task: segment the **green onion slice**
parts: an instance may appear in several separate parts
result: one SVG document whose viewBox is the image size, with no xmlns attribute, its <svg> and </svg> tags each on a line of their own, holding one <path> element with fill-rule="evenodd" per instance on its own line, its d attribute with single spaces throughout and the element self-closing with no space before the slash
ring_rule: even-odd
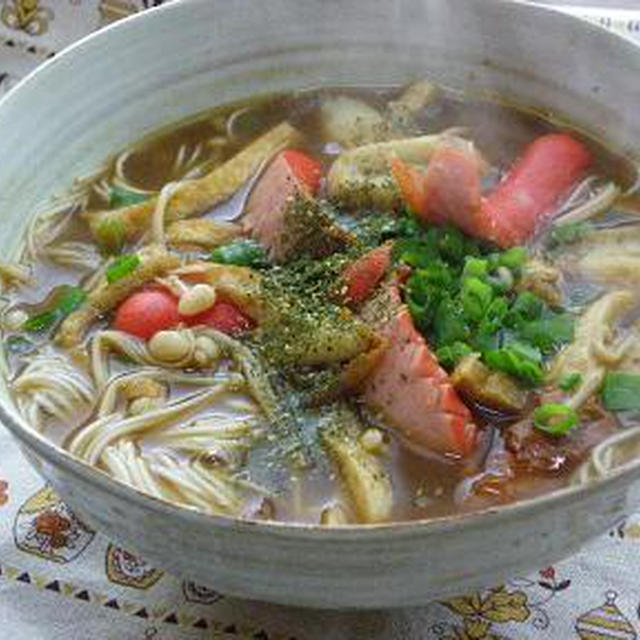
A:
<svg viewBox="0 0 640 640">
<path fill-rule="evenodd" d="M 533 419 L 535 427 L 551 436 L 558 437 L 564 436 L 579 425 L 579 419 L 576 412 L 570 407 L 566 405 L 554 403 L 548 403 L 537 408 L 533 413 Z"/>
<path fill-rule="evenodd" d="M 61 288 L 59 293 L 56 297 L 56 301 L 52 307 L 39 314 L 33 316 L 26 321 L 23 326 L 24 330 L 31 333 L 37 333 L 49 330 L 63 319 L 81 306 L 86 299 L 87 294 L 82 288 L 66 285 Z"/>
<path fill-rule="evenodd" d="M 141 263 L 141 260 L 139 256 L 135 254 L 128 255 L 124 255 L 116 259 L 112 265 L 107 269 L 106 276 L 108 283 L 111 284 L 129 275 L 138 268 Z"/>
<path fill-rule="evenodd" d="M 116 185 L 112 185 L 109 189 L 109 208 L 118 208 L 135 205 L 145 201 L 149 198 L 148 194 L 132 191 Z"/>
<path fill-rule="evenodd" d="M 560 382 L 558 386 L 563 390 L 567 392 L 573 392 L 581 385 L 582 381 L 582 375 L 578 373 L 572 373 L 564 377 Z"/>
<path fill-rule="evenodd" d="M 640 409 L 640 375 L 622 372 L 611 372 L 606 375 L 602 395 L 603 402 L 606 409 L 612 411 L 627 411 Z"/>
</svg>

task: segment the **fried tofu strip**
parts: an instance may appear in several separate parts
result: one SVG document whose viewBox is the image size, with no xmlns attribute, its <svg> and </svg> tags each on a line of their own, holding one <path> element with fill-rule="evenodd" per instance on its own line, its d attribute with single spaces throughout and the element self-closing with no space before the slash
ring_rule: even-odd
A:
<svg viewBox="0 0 640 640">
<path fill-rule="evenodd" d="M 456 390 L 464 392 L 483 404 L 508 411 L 522 411 L 527 403 L 527 392 L 519 387 L 510 377 L 500 372 L 493 371 L 480 362 L 478 353 L 463 358 L 452 373 L 451 380 Z"/>
<path fill-rule="evenodd" d="M 186 245 L 195 246 L 206 249 L 212 249 L 227 243 L 242 235 L 242 227 L 234 223 L 203 218 L 174 221 L 167 229 L 167 240 L 172 246 Z"/>
<path fill-rule="evenodd" d="M 393 507 L 393 490 L 390 478 L 379 457 L 367 452 L 358 438 L 358 430 L 348 423 L 357 419 L 346 412 L 341 412 L 345 424 L 338 424 L 338 428 L 329 430 L 323 433 L 322 437 L 324 445 L 337 466 L 345 488 L 360 522 L 373 523 L 384 521 L 390 517 Z"/>
<path fill-rule="evenodd" d="M 80 344 L 91 325 L 102 315 L 113 309 L 135 291 L 158 276 L 163 276 L 180 266 L 180 258 L 168 252 L 162 247 L 152 245 L 140 253 L 141 263 L 132 273 L 110 284 L 105 284 L 92 291 L 88 296 L 86 302 L 63 321 L 56 336 L 56 343 L 65 348 L 71 348 Z"/>
<path fill-rule="evenodd" d="M 200 215 L 206 212 L 229 198 L 255 174 L 264 163 L 281 150 L 299 143 L 302 135 L 287 122 L 283 122 L 272 129 L 247 146 L 226 162 L 201 178 L 182 182 L 167 203 L 166 221 L 170 222 Z M 134 240 L 149 227 L 159 197 L 153 197 L 141 203 L 112 210 L 99 211 L 87 214 L 91 231 L 99 244 L 105 244 L 105 234 L 110 239 L 115 235 L 126 241 Z"/>
</svg>

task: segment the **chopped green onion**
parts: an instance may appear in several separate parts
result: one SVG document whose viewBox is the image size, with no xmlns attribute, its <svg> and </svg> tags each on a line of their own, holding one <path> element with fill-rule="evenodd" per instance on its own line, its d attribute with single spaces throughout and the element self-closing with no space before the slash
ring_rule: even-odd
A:
<svg viewBox="0 0 640 640">
<path fill-rule="evenodd" d="M 108 283 L 111 284 L 129 275 L 138 268 L 141 263 L 141 260 L 139 256 L 135 254 L 124 255 L 116 259 L 112 265 L 107 269 L 106 276 Z"/>
<path fill-rule="evenodd" d="M 603 402 L 606 409 L 612 411 L 624 411 L 640 409 L 640 375 L 622 372 L 611 372 L 606 375 L 602 393 Z"/>
<path fill-rule="evenodd" d="M 23 329 L 31 333 L 36 333 L 49 330 L 59 322 L 82 305 L 86 299 L 87 293 L 82 289 L 74 286 L 64 285 L 60 290 L 57 296 L 54 305 L 49 309 L 32 317 L 24 323 Z"/>
<path fill-rule="evenodd" d="M 526 249 L 522 247 L 514 247 L 498 255 L 498 265 L 506 267 L 513 271 L 519 271 L 524 265 L 528 257 L 528 253 Z"/>
<path fill-rule="evenodd" d="M 222 246 L 218 247 L 211 252 L 209 259 L 214 262 L 224 264 L 253 267 L 254 268 L 263 267 L 268 264 L 267 254 L 262 246 L 251 240 L 241 239 Z"/>
<path fill-rule="evenodd" d="M 131 191 L 122 187 L 113 184 L 109 189 L 109 208 L 113 209 L 135 205 L 145 201 L 149 198 L 148 194 Z"/>
<path fill-rule="evenodd" d="M 457 341 L 448 346 L 442 347 L 436 351 L 436 356 L 439 363 L 442 367 L 449 371 L 453 370 L 458 363 L 465 357 L 475 352 L 467 343 Z"/>
<path fill-rule="evenodd" d="M 578 373 L 573 373 L 565 376 L 559 383 L 559 388 L 567 392 L 573 392 L 581 385 L 582 381 L 582 375 Z"/>
<path fill-rule="evenodd" d="M 438 258 L 438 254 L 436 249 L 433 245 L 416 238 L 399 239 L 395 244 L 393 253 L 395 261 L 417 268 L 427 267 L 430 263 Z"/>
<path fill-rule="evenodd" d="M 469 254 L 477 253 L 477 246 L 472 240 L 467 240 L 463 234 L 457 229 L 451 226 L 438 228 L 434 227 L 430 231 L 437 239 L 437 243 L 438 249 L 443 258 L 448 261 L 460 262 Z"/>
<path fill-rule="evenodd" d="M 518 295 L 516 299 L 512 305 L 506 321 L 507 326 L 516 326 L 524 322 L 538 319 L 541 315 L 544 308 L 544 301 L 529 291 L 524 291 Z"/>
<path fill-rule="evenodd" d="M 65 317 L 77 309 L 83 304 L 87 297 L 87 292 L 78 287 L 70 286 L 64 286 L 58 305 L 59 312 Z"/>
<path fill-rule="evenodd" d="M 495 289 L 497 293 L 503 294 L 510 290 L 513 286 L 515 282 L 514 276 L 511 270 L 504 266 L 499 266 L 495 274 L 487 277 L 487 282 Z"/>
<path fill-rule="evenodd" d="M 508 301 L 503 297 L 496 297 L 491 303 L 487 309 L 482 319 L 473 333 L 472 345 L 479 351 L 496 350 L 499 346 L 504 319 L 508 311 Z"/>
<path fill-rule="evenodd" d="M 554 437 L 562 437 L 579 425 L 579 419 L 577 413 L 570 407 L 562 404 L 552 403 L 548 403 L 537 408 L 533 413 L 534 426 L 538 429 Z"/>
<path fill-rule="evenodd" d="M 407 283 L 407 302 L 413 318 L 419 328 L 424 331 L 428 331 L 434 319 L 439 304 L 444 294 L 443 288 L 435 286 L 429 278 L 435 278 L 436 280 L 440 277 L 445 278 L 446 276 L 442 273 L 438 274 L 432 270 L 431 272 L 420 270 L 416 270 Z"/>
<path fill-rule="evenodd" d="M 441 300 L 437 308 L 433 322 L 433 328 L 436 339 L 436 343 L 443 346 L 457 341 L 466 342 L 469 337 L 470 331 L 465 319 L 464 314 L 459 302 L 454 301 L 447 297 Z"/>
<path fill-rule="evenodd" d="M 414 277 L 434 286 L 442 288 L 446 291 L 454 282 L 454 278 L 449 267 L 442 260 L 433 260 L 428 266 L 419 269 L 414 273 Z"/>
<path fill-rule="evenodd" d="M 479 279 L 483 279 L 488 275 L 489 269 L 489 262 L 485 259 L 473 257 L 466 257 L 462 275 L 463 279 L 474 277 Z"/>
<path fill-rule="evenodd" d="M 528 345 L 517 342 L 512 342 L 508 346 L 495 350 L 488 351 L 483 354 L 483 359 L 487 365 L 492 369 L 506 373 L 516 378 L 529 385 L 536 386 L 541 384 L 543 380 L 544 374 L 541 364 L 542 358 L 540 352 L 536 349 Z"/>
<path fill-rule="evenodd" d="M 472 277 L 466 279 L 463 283 L 461 293 L 461 300 L 464 311 L 467 317 L 473 321 L 480 321 L 484 315 L 492 301 L 493 297 L 493 288 L 476 277 Z"/>
<path fill-rule="evenodd" d="M 403 238 L 409 238 L 418 237 L 426 231 L 424 226 L 421 223 L 418 218 L 410 214 L 406 214 L 399 218 L 396 225 L 396 229 L 399 236 Z"/>
<path fill-rule="evenodd" d="M 575 321 L 573 315 L 564 313 L 566 314 L 550 314 L 546 317 L 526 323 L 522 324 L 518 327 L 518 332 L 521 338 L 537 347 L 545 354 L 551 354 L 564 344 L 571 342 L 574 336 L 574 327 Z"/>
<path fill-rule="evenodd" d="M 38 333 L 49 329 L 54 326 L 59 319 L 59 314 L 55 311 L 46 311 L 32 317 L 23 324 L 23 329 L 31 333 Z"/>
</svg>

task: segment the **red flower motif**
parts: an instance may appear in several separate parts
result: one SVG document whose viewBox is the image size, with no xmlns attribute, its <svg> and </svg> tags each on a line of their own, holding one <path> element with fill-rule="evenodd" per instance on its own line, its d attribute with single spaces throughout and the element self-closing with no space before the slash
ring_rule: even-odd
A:
<svg viewBox="0 0 640 640">
<path fill-rule="evenodd" d="M 67 518 L 52 511 L 45 511 L 37 516 L 35 520 L 35 526 L 37 533 L 48 537 L 52 548 L 55 549 L 63 548 L 67 543 L 67 538 L 68 532 L 71 527 L 71 523 Z"/>
<path fill-rule="evenodd" d="M 556 573 L 554 568 L 551 566 L 539 571 L 540 574 L 542 578 L 549 580 L 555 580 Z"/>
<path fill-rule="evenodd" d="M 8 502 L 9 498 L 9 494 L 8 490 L 9 486 L 6 481 L 0 480 L 0 506 L 2 506 Z"/>
</svg>

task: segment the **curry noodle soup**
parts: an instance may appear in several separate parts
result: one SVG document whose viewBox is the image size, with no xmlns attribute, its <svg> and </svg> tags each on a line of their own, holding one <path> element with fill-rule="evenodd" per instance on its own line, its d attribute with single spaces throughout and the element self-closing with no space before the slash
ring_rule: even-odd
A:
<svg viewBox="0 0 640 640">
<path fill-rule="evenodd" d="M 149 495 L 203 511 L 237 517 L 335 525 L 424 519 L 508 503 L 587 479 L 607 461 L 593 455 L 603 443 L 632 437 L 640 427 L 640 324 L 637 313 L 640 272 L 640 205 L 634 164 L 570 127 L 522 109 L 461 95 L 421 80 L 402 89 L 324 89 L 258 98 L 217 108 L 166 129 L 121 152 L 94 175 L 79 178 L 66 195 L 47 203 L 30 223 L 18 261 L 0 263 L 5 295 L 1 321 L 6 370 L 15 401 L 25 420 L 76 457 Z"/>
</svg>

